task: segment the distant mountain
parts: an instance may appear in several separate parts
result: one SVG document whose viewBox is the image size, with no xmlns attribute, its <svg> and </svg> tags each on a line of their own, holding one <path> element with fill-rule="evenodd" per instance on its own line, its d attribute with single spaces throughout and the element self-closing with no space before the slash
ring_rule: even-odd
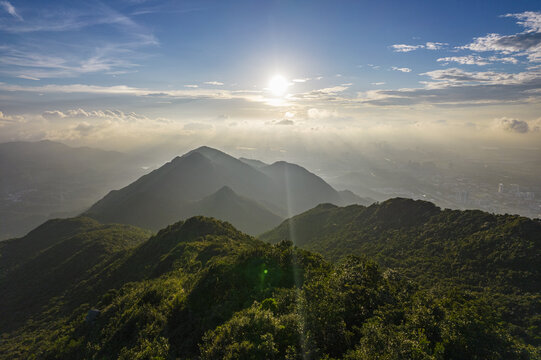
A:
<svg viewBox="0 0 541 360">
<path fill-rule="evenodd" d="M 238 195 L 228 186 L 224 186 L 215 193 L 204 198 L 187 206 L 185 211 L 187 215 L 185 217 L 190 217 L 194 215 L 201 215 L 215 218 L 227 221 L 233 224 L 240 230 L 250 234 L 259 234 L 280 224 L 283 219 L 255 201 L 249 199 Z"/>
<path fill-rule="evenodd" d="M 259 160 L 240 157 L 239 160 L 258 169 L 270 165 Z"/>
<path fill-rule="evenodd" d="M 97 200 L 112 188 L 118 187 L 141 175 L 142 170 L 133 159 L 121 153 L 82 147 L 75 148 L 51 141 L 41 141 L 39 142 L 13 142 L 0 144 L 0 240 L 23 235 L 46 220 L 54 217 L 74 215 L 82 211 Z"/>
<path fill-rule="evenodd" d="M 255 235 L 259 231 L 268 230 L 279 218 L 306 210 L 320 203 L 327 202 L 342 204 L 357 200 L 350 197 L 345 201 L 340 194 L 316 175 L 297 165 L 281 162 L 277 162 L 271 165 L 242 161 L 218 150 L 207 147 L 201 147 L 174 159 L 160 168 L 144 176 L 122 189 L 111 192 L 91 207 L 85 214 L 103 222 L 117 222 L 130 224 L 156 230 L 176 220 L 196 215 L 206 214 L 215 216 L 220 219 L 231 221 L 234 225 Z M 215 197 L 204 200 L 225 186 L 231 189 L 230 196 L 239 194 L 229 205 Z M 217 209 L 211 210 L 211 204 Z"/>
</svg>

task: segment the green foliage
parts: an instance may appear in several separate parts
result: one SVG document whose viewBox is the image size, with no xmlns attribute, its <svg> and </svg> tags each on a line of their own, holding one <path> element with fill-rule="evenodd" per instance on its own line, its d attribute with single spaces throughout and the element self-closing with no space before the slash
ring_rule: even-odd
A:
<svg viewBox="0 0 541 360">
<path fill-rule="evenodd" d="M 69 258 L 90 247 L 98 261 L 90 267 L 70 268 L 75 273 L 64 283 L 62 291 L 49 298 L 42 310 L 16 314 L 18 325 L 1 327 L 0 359 L 287 359 L 291 360 L 327 359 L 534 359 L 539 357 L 538 349 L 521 341 L 522 328 L 513 328 L 503 321 L 500 311 L 494 311 L 492 299 L 448 283 L 430 288 L 417 285 L 398 270 L 388 269 L 365 257 L 347 256 L 335 264 L 325 261 L 322 256 L 296 247 L 289 241 L 267 244 L 239 232 L 229 224 L 208 218 L 196 217 L 169 226 L 145 241 L 93 247 L 88 244 L 116 243 L 121 233 L 113 226 L 110 232 L 103 229 L 70 236 L 75 245 L 57 253 Z M 97 309 L 101 312 L 94 321 L 85 320 L 88 309 Z M 52 262 L 43 262 L 44 274 L 55 274 Z M 5 282 L 10 280 L 18 270 L 7 273 Z M 101 234 L 96 239 L 82 234 Z"/>
<path fill-rule="evenodd" d="M 426 288 L 433 288 L 444 293 L 449 289 L 460 288 L 478 298 L 484 298 L 513 333 L 528 343 L 540 346 L 541 323 L 539 315 L 541 308 L 541 221 L 516 216 L 488 214 L 480 211 L 466 211 L 440 210 L 431 203 L 398 198 L 367 207 L 357 206 L 340 207 L 324 204 L 286 221 L 274 230 L 262 235 L 260 239 L 273 243 L 286 240 L 308 250 L 318 252 L 331 261 L 336 262 L 351 254 L 370 257 L 384 268 L 389 268 Z"/>
</svg>

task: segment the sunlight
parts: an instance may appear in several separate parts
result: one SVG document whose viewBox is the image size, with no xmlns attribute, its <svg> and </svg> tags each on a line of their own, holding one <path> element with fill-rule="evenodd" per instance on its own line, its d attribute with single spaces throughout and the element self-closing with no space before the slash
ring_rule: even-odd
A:
<svg viewBox="0 0 541 360">
<path fill-rule="evenodd" d="M 290 85 L 290 84 L 286 78 L 281 75 L 276 74 L 278 75 L 273 76 L 269 81 L 268 88 L 274 95 L 279 96 L 283 96 L 287 90 L 287 89 Z"/>
</svg>

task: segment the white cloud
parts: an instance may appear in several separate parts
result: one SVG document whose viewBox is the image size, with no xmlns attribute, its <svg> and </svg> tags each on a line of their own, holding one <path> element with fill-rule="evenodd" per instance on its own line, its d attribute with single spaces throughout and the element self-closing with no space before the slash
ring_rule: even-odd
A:
<svg viewBox="0 0 541 360">
<path fill-rule="evenodd" d="M 489 60 L 480 56 L 468 55 L 466 56 L 459 56 L 445 57 L 437 59 L 438 62 L 456 62 L 463 65 L 487 65 L 491 63 Z"/>
<path fill-rule="evenodd" d="M 403 73 L 408 73 L 412 71 L 410 68 L 404 67 L 398 67 L 394 66 L 393 65 L 392 70 L 396 71 L 405 72 Z"/>
<path fill-rule="evenodd" d="M 38 81 L 41 79 L 39 78 L 27 75 L 23 75 L 25 74 L 21 75 L 17 75 L 18 79 L 19 78 L 30 80 Z"/>
<path fill-rule="evenodd" d="M 517 23 L 525 28 L 527 32 L 541 32 L 541 12 L 526 11 L 522 13 L 508 14 L 504 15 L 504 17 L 512 17 L 518 19 Z"/>
<path fill-rule="evenodd" d="M 297 83 L 303 83 L 308 81 L 312 79 L 310 78 L 296 78 L 292 80 L 292 82 Z"/>
<path fill-rule="evenodd" d="M 495 33 L 487 34 L 486 36 L 475 38 L 473 42 L 460 48 L 483 52 L 488 51 L 497 52 L 508 55 L 513 54 L 519 56 L 527 56 L 528 60 L 534 62 L 541 62 L 541 13 L 528 11 L 522 13 L 505 15 L 505 17 L 510 17 L 518 19 L 517 23 L 526 29 L 522 32 L 510 35 L 502 35 Z"/>
<path fill-rule="evenodd" d="M 338 116 L 337 112 L 333 110 L 333 111 L 325 109 L 311 108 L 307 111 L 307 114 L 308 118 L 315 119 L 324 119 L 333 118 Z"/>
<path fill-rule="evenodd" d="M 0 1 L 0 5 L 4 8 L 4 10 L 14 17 L 21 21 L 23 21 L 23 19 L 17 12 L 14 6 L 8 1 Z"/>
<path fill-rule="evenodd" d="M 424 45 L 413 45 L 399 44 L 395 44 L 391 46 L 395 52 L 409 52 L 422 48 L 424 48 Z"/>
<path fill-rule="evenodd" d="M 414 51 L 419 49 L 434 50 L 439 50 L 443 48 L 444 46 L 448 45 L 447 43 L 437 42 L 427 42 L 424 44 L 415 45 L 399 44 L 395 44 L 391 46 L 395 52 L 409 52 Z"/>
<path fill-rule="evenodd" d="M 284 119 L 284 120 L 279 121 L 274 124 L 278 125 L 293 125 L 295 124 L 293 120 L 288 119 Z"/>
<path fill-rule="evenodd" d="M 119 122 L 131 122 L 146 121 L 150 120 L 146 116 L 132 112 L 126 113 L 120 110 L 86 110 L 79 108 L 77 109 L 71 109 L 63 111 L 59 110 L 50 110 L 42 112 L 42 117 L 49 121 L 66 121 L 75 119 L 98 120 L 105 120 Z"/>
<path fill-rule="evenodd" d="M 427 42 L 425 45 L 426 49 L 429 50 L 438 50 L 442 48 L 446 45 L 448 45 L 447 43 L 435 42 Z"/>
<path fill-rule="evenodd" d="M 184 85 L 184 87 L 189 88 L 198 88 L 199 86 L 195 84 L 186 84 L 188 85 Z"/>
<path fill-rule="evenodd" d="M 219 86 L 223 86 L 224 84 L 223 82 L 215 81 L 206 81 L 208 82 L 204 82 L 204 84 L 209 85 Z"/>
<path fill-rule="evenodd" d="M 386 84 L 386 82 L 374 82 L 372 83 L 371 84 L 371 85 L 375 85 L 377 86 Z"/>
<path fill-rule="evenodd" d="M 1 110 L 0 112 L 0 127 L 11 124 L 17 123 L 22 121 L 25 119 L 21 116 L 12 116 L 4 114 Z"/>
</svg>

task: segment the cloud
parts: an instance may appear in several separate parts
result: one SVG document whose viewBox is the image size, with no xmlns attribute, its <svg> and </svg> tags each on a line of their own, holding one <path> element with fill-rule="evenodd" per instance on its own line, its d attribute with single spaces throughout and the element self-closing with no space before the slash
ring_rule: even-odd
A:
<svg viewBox="0 0 541 360">
<path fill-rule="evenodd" d="M 445 57 L 437 59 L 438 62 L 456 62 L 463 65 L 467 64 L 468 65 L 486 65 L 492 63 L 487 59 L 480 56 L 468 55 L 466 56 L 459 56 Z"/>
<path fill-rule="evenodd" d="M 371 85 L 375 85 L 377 86 L 386 84 L 386 82 L 374 82 L 372 83 L 371 84 Z"/>
<path fill-rule="evenodd" d="M 171 98 L 182 99 L 203 99 L 226 100 L 237 99 L 262 103 L 269 102 L 267 98 L 263 96 L 261 91 L 253 90 L 238 90 L 234 91 L 223 89 L 200 89 L 202 88 L 155 90 L 127 86 L 125 85 L 103 86 L 79 84 L 59 85 L 28 86 L 8 84 L 0 82 L 0 91 L 37 93 L 42 94 L 56 94 L 60 93 L 71 94 L 77 93 L 96 94 L 119 95 L 146 96 Z M 324 90 L 332 90 L 330 89 L 321 89 Z"/>
<path fill-rule="evenodd" d="M 204 84 L 208 85 L 223 86 L 224 84 L 223 82 L 215 81 L 206 81 L 208 82 L 204 82 Z"/>
<path fill-rule="evenodd" d="M 15 8 L 10 2 L 6 1 L 0 1 L 0 6 L 2 6 L 6 12 L 7 12 L 14 17 L 21 21 L 23 21 L 23 19 L 17 12 Z"/>
<path fill-rule="evenodd" d="M 396 71 L 405 72 L 403 73 L 408 73 L 412 71 L 411 69 L 406 67 L 401 67 L 403 68 L 394 66 L 393 65 L 392 70 Z"/>
<path fill-rule="evenodd" d="M 292 82 L 297 83 L 303 83 L 311 80 L 311 78 L 296 78 L 292 80 Z"/>
<path fill-rule="evenodd" d="M 160 45 L 158 41 L 149 29 L 137 23 L 130 18 L 108 6 L 104 2 L 92 3 L 77 3 L 78 7 L 63 5 L 59 2 L 47 2 L 47 6 L 36 9 L 32 8 L 28 11 L 24 22 L 3 18 L 0 22 L 0 32 L 17 34 L 38 33 L 32 36 L 20 36 L 15 43 L 1 45 L 0 60 L 0 74 L 17 77 L 22 75 L 31 78 L 57 78 L 72 77 L 94 72 L 117 73 L 132 71 L 139 61 L 153 55 L 143 52 L 144 47 Z M 64 37 L 51 36 L 50 32 L 70 32 L 93 26 L 100 27 L 100 32 L 87 31 L 84 37 L 70 37 L 71 41 Z M 1 7 L 8 9 L 11 4 L 6 1 L 0 1 Z M 100 35 L 105 32 L 109 35 L 105 39 Z"/>
<path fill-rule="evenodd" d="M 19 75 L 16 77 L 29 80 L 39 81 L 40 80 L 39 78 L 27 75 Z"/>
<path fill-rule="evenodd" d="M 214 127 L 210 124 L 198 122 L 194 122 L 186 124 L 183 126 L 183 130 L 190 131 L 203 131 L 212 130 Z"/>
<path fill-rule="evenodd" d="M 496 119 L 497 125 L 499 127 L 506 131 L 510 132 L 519 133 L 521 134 L 528 133 L 530 130 L 529 124 L 525 121 L 516 119 L 503 117 L 503 118 Z"/>
<path fill-rule="evenodd" d="M 448 45 L 447 43 L 437 42 L 427 42 L 424 44 L 415 45 L 399 44 L 395 44 L 390 46 L 392 47 L 394 52 L 409 52 L 414 51 L 419 49 L 434 50 L 439 50 L 443 48 L 444 46 Z"/>
<path fill-rule="evenodd" d="M 540 80 L 541 71 L 535 71 L 516 73 L 507 73 L 490 71 L 480 72 L 471 72 L 456 68 L 447 68 L 449 69 L 435 70 L 420 74 L 422 75 L 429 76 L 432 80 L 436 80 L 438 82 L 427 85 L 436 85 L 439 87 L 456 85 L 458 82 L 462 84 L 467 83 L 501 84 L 519 84 L 535 80 Z"/>
<path fill-rule="evenodd" d="M 541 32 L 541 12 L 526 11 L 522 13 L 508 14 L 504 15 L 504 17 L 512 17 L 518 19 L 517 23 L 525 28 L 527 32 Z"/>
<path fill-rule="evenodd" d="M 391 46 L 395 52 L 409 52 L 422 48 L 424 48 L 424 45 L 413 45 L 399 44 L 395 44 Z"/>
<path fill-rule="evenodd" d="M 333 118 L 338 116 L 338 113 L 335 111 L 331 111 L 326 109 L 310 108 L 307 112 L 307 116 L 311 119 L 324 119 Z"/>
<path fill-rule="evenodd" d="M 0 127 L 7 125 L 13 124 L 16 123 L 21 122 L 25 119 L 21 116 L 11 116 L 4 114 L 1 110 L 0 113 Z"/>
<path fill-rule="evenodd" d="M 446 45 L 448 45 L 447 43 L 435 42 L 428 42 L 425 44 L 425 48 L 428 50 L 438 50 L 442 48 Z"/>
<path fill-rule="evenodd" d="M 517 19 L 517 23 L 525 28 L 523 32 L 510 35 L 502 35 L 495 33 L 487 34 L 486 36 L 475 38 L 473 42 L 459 48 L 482 52 L 490 51 L 505 54 L 514 54 L 518 56 L 527 56 L 528 60 L 534 62 L 541 62 L 541 13 L 528 11 L 521 13 L 504 15 L 510 17 Z"/>
<path fill-rule="evenodd" d="M 184 87 L 189 88 L 198 88 L 199 86 L 195 84 L 187 84 L 189 85 L 184 85 Z"/>
<path fill-rule="evenodd" d="M 78 109 L 71 109 L 63 111 L 57 110 L 50 110 L 42 112 L 42 117 L 48 121 L 57 122 L 62 120 L 79 119 L 86 119 L 103 120 L 119 122 L 130 122 L 149 121 L 150 119 L 143 115 L 137 114 L 133 112 L 126 113 L 120 110 L 85 110 L 80 108 Z"/>
<path fill-rule="evenodd" d="M 127 43 L 122 44 L 104 44 L 100 47 L 81 54 L 67 44 L 57 52 L 55 48 L 55 55 L 50 55 L 51 51 L 46 45 L 30 48 L 21 43 L 17 47 L 9 46 L 4 46 L 0 55 L 1 73 L 31 80 L 45 78 L 59 78 L 72 77 L 84 74 L 98 72 L 115 73 L 138 67 L 133 61 L 137 56 L 132 52 L 138 45 Z"/>
<path fill-rule="evenodd" d="M 294 125 L 294 121 L 293 120 L 286 119 L 276 122 L 276 125 Z"/>
</svg>

